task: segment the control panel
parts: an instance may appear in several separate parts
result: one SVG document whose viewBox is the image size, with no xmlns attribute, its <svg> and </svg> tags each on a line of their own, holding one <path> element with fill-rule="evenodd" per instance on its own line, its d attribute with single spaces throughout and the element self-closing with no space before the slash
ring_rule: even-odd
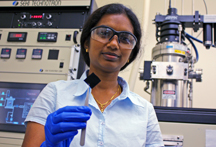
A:
<svg viewBox="0 0 216 147">
<path fill-rule="evenodd" d="M 25 131 L 25 127 L 23 122 L 29 110 L 42 89 L 47 83 L 59 80 L 72 80 L 80 78 L 87 67 L 82 58 L 80 48 L 80 37 L 84 23 L 92 11 L 97 7 L 94 0 L 84 0 L 80 1 L 70 0 L 54 0 L 31 1 L 27 0 L 17 1 L 7 1 L 0 0 L 0 73 L 0 107 L 2 114 L 0 118 L 0 146 L 10 147 L 21 146 Z"/>
<path fill-rule="evenodd" d="M 66 6 L 46 7 L 21 7 L 10 7 L 10 11 L 7 7 L 1 7 L 0 14 L 0 20 L 5 20 L 0 23 L 0 82 L 14 82 L 47 83 L 58 80 L 70 80 L 79 78 L 86 69 L 86 66 L 81 56 L 79 39 L 82 31 L 82 27 L 89 14 L 91 7 L 81 6 L 74 6 L 70 7 L 65 5 Z"/>
<path fill-rule="evenodd" d="M 22 12 L 20 13 L 16 13 L 14 16 L 13 27 L 22 28 L 54 28 L 58 26 L 58 22 L 60 21 L 60 16 L 62 16 L 58 13 L 32 13 Z"/>
<path fill-rule="evenodd" d="M 57 10 L 60 8 L 56 7 L 53 11 L 57 11 L 53 13 L 51 9 L 49 13 L 43 10 L 37 9 L 33 7 L 31 11 L 27 10 L 31 12 L 24 12 L 20 9 L 15 12 L 11 13 L 1 13 L 1 10 L 0 13 L 0 20 L 5 20 L 0 22 L 0 28 L 36 28 L 34 29 L 41 28 L 55 28 L 59 29 L 66 28 L 77 28 L 82 29 L 82 25 L 83 25 L 88 15 L 89 14 L 81 9 L 74 8 L 69 11 L 66 9 Z"/>
<path fill-rule="evenodd" d="M 81 63 L 80 54 L 80 46 L 74 43 L 72 36 L 79 40 L 81 33 L 78 29 L 58 29 L 60 30 L 52 29 L 47 30 L 41 29 L 27 29 L 23 30 L 17 29 L 2 29 L 1 33 L 0 48 L 0 81 L 7 82 L 5 81 L 15 82 L 24 82 L 45 83 L 58 80 L 69 80 L 79 78 L 79 77 L 85 69 L 85 65 L 82 67 L 84 68 L 80 74 L 78 67 Z"/>
</svg>

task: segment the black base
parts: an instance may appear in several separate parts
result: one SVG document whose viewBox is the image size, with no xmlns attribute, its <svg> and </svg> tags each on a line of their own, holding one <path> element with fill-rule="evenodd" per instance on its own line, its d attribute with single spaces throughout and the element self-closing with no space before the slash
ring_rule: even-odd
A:
<svg viewBox="0 0 216 147">
<path fill-rule="evenodd" d="M 206 124 L 216 124 L 216 109 L 211 109 L 193 108 L 173 107 L 168 107 L 154 106 L 158 121 L 163 122 L 176 122 L 189 123 Z"/>
</svg>

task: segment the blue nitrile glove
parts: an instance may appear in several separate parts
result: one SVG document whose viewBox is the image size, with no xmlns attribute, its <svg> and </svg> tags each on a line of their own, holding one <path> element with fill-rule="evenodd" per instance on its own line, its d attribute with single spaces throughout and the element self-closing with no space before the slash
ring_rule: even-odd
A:
<svg viewBox="0 0 216 147">
<path fill-rule="evenodd" d="M 45 126 L 45 136 L 46 140 L 41 145 L 41 147 L 61 147 L 66 145 L 67 144 L 69 145 L 71 141 L 78 132 L 78 129 L 81 129 L 86 127 L 86 121 L 90 118 L 91 114 L 92 113 L 90 108 L 86 106 L 68 106 L 61 108 L 54 112 L 48 115 Z"/>
</svg>

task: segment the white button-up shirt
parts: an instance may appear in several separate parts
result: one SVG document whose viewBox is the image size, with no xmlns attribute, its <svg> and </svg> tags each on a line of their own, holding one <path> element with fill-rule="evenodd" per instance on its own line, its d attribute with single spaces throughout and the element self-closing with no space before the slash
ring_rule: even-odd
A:
<svg viewBox="0 0 216 147">
<path fill-rule="evenodd" d="M 92 114 L 90 118 L 87 122 L 86 134 L 84 147 L 159 147 L 163 146 L 163 142 L 157 118 L 152 104 L 143 98 L 129 90 L 129 87 L 126 81 L 120 77 L 118 77 L 118 83 L 122 86 L 123 90 L 121 94 L 110 103 L 105 109 L 103 113 L 100 110 L 96 102 L 91 94 L 89 96 L 89 106 L 92 110 Z M 39 123 L 45 125 L 47 116 L 51 113 L 62 107 L 67 106 L 79 106 L 84 105 L 85 99 L 86 94 L 88 86 L 83 80 L 87 77 L 85 72 L 79 80 L 66 81 L 62 81 L 64 80 L 49 83 L 43 90 L 38 97 L 29 112 L 25 122 L 31 121 Z M 79 130 L 79 133 L 74 137 L 72 141 L 68 140 L 66 141 L 70 143 L 70 147 L 80 147 L 80 140 L 81 130 Z"/>
</svg>

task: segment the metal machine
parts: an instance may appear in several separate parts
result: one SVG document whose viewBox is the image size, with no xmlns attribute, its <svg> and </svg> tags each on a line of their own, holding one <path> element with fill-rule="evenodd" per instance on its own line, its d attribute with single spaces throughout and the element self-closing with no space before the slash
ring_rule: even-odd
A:
<svg viewBox="0 0 216 147">
<path fill-rule="evenodd" d="M 177 8 L 171 8 L 171 0 L 169 6 L 167 15 L 156 14 L 154 21 L 156 26 L 156 36 L 157 44 L 152 50 L 152 61 L 144 61 L 144 73 L 140 73 L 140 79 L 146 81 L 146 86 L 143 90 L 150 94 L 151 94 L 151 103 L 155 106 L 155 110 L 158 118 L 166 147 L 194 147 L 192 146 L 200 147 L 207 146 L 207 140 L 208 130 L 216 130 L 216 116 L 215 114 L 216 110 L 212 109 L 193 108 L 193 81 L 195 78 L 196 82 L 202 82 L 202 69 L 194 70 L 194 64 L 198 61 L 199 57 L 197 49 L 192 40 L 200 42 L 208 49 L 211 47 L 215 47 L 216 41 L 216 15 L 200 15 L 197 10 L 194 15 L 177 15 Z M 203 41 L 199 40 L 185 32 L 185 28 L 192 28 L 195 33 L 199 28 L 203 28 Z M 191 50 L 186 43 L 186 38 L 194 48 L 196 58 L 192 56 Z M 151 92 L 148 92 L 149 86 L 150 85 L 149 81 L 151 81 Z"/>
<path fill-rule="evenodd" d="M 95 0 L 84 0 L 80 1 L 72 0 L 32 0 L 10 1 L 0 1 L 0 2 L 0 67 L 0 109 L 1 113 L 0 120 L 0 146 L 5 147 L 20 146 L 22 142 L 25 130 L 25 127 L 23 122 L 31 106 L 38 95 L 45 85 L 50 82 L 60 80 L 71 80 L 79 78 L 86 68 L 84 61 L 82 58 L 80 48 L 80 36 L 82 32 L 82 27 L 85 21 L 90 14 L 96 7 Z"/>
<path fill-rule="evenodd" d="M 152 51 L 152 61 L 145 61 L 144 70 L 143 76 L 142 74 L 140 78 L 146 81 L 152 80 L 151 99 L 152 104 L 156 106 L 179 107 L 192 107 L 192 84 L 191 80 L 196 78 L 196 82 L 202 82 L 202 69 L 194 70 L 194 65 L 199 59 L 197 50 L 194 44 L 191 39 L 195 39 L 203 43 L 208 50 L 212 44 L 212 40 L 211 36 L 212 32 L 212 26 L 215 22 L 212 16 L 204 15 L 200 15 L 198 11 L 195 12 L 195 15 L 191 15 L 183 16 L 177 14 L 177 9 L 169 7 L 167 15 L 162 15 L 158 14 L 155 18 L 156 32 L 156 38 L 158 42 Z M 185 28 L 192 28 L 196 32 L 199 28 L 203 28 L 204 39 L 205 40 L 201 41 L 191 36 L 185 32 Z M 191 50 L 187 46 L 185 42 L 186 37 L 194 48 L 196 55 L 195 59 L 191 54 Z M 147 88 L 144 90 L 147 91 L 149 83 L 147 81 Z"/>
</svg>

